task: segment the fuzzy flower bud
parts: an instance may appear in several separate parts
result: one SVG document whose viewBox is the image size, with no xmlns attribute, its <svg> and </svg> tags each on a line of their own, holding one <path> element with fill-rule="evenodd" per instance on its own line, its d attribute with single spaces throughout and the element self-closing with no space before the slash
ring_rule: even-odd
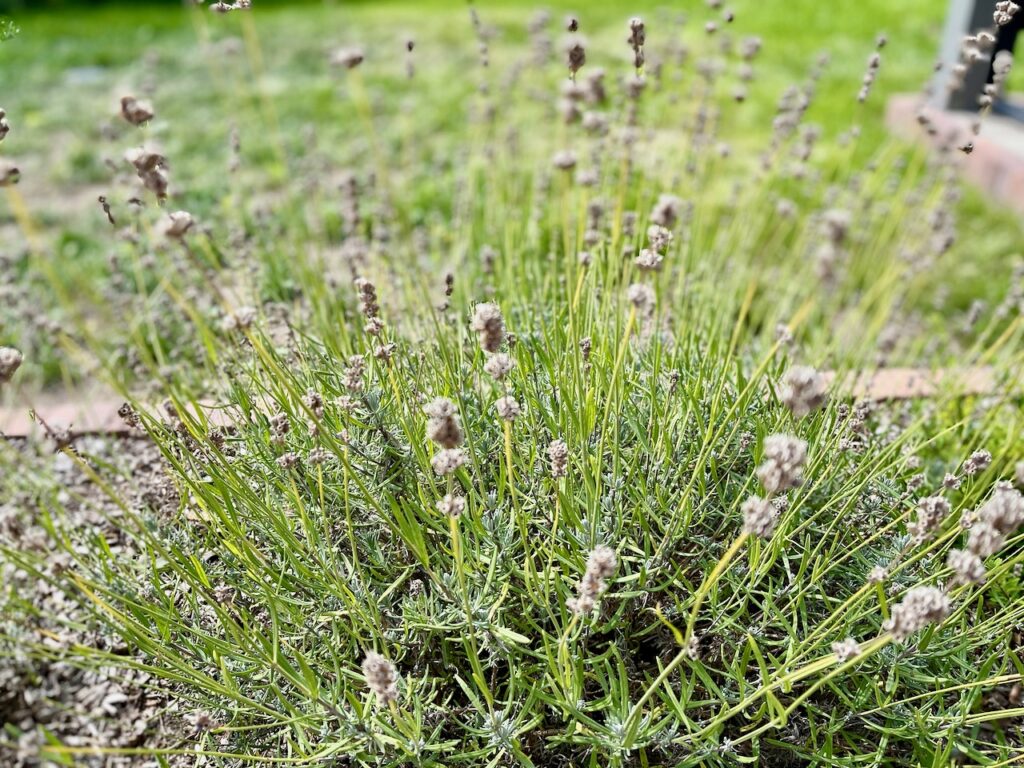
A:
<svg viewBox="0 0 1024 768">
<path fill-rule="evenodd" d="M 566 602 L 567 606 L 578 615 L 585 615 L 590 613 L 596 605 L 596 601 L 606 588 L 606 581 L 615 571 L 617 564 L 615 552 L 607 546 L 599 545 L 592 550 L 588 558 L 586 569 L 583 578 L 577 588 L 577 597 Z"/>
<path fill-rule="evenodd" d="M 910 589 L 899 604 L 892 607 L 890 618 L 883 623 L 883 629 L 891 633 L 897 641 L 905 641 L 909 636 L 930 624 L 940 622 L 948 615 L 951 606 L 948 595 L 938 588 L 923 586 Z"/>
<path fill-rule="evenodd" d="M 991 454 L 987 450 L 981 449 L 972 453 L 963 464 L 963 471 L 965 475 L 972 476 L 981 472 L 988 468 L 992 460 Z"/>
<path fill-rule="evenodd" d="M 998 26 L 1005 26 L 1009 24 L 1020 9 L 1019 5 L 1011 0 L 1000 0 L 995 5 L 993 13 L 993 21 Z"/>
<path fill-rule="evenodd" d="M 633 262 L 637 267 L 644 271 L 656 271 L 660 270 L 663 264 L 663 257 L 657 250 L 644 248 L 640 252 Z"/>
<path fill-rule="evenodd" d="M 744 533 L 767 539 L 771 537 L 777 523 L 777 511 L 774 505 L 769 501 L 757 496 L 751 496 L 742 505 L 741 509 L 743 516 L 743 529 Z"/>
<path fill-rule="evenodd" d="M 1002 548 L 1005 541 L 1004 536 L 991 524 L 983 520 L 972 525 L 968 539 L 968 549 L 982 558 L 990 556 Z"/>
<path fill-rule="evenodd" d="M 183 211 L 176 211 L 169 214 L 169 221 L 164 230 L 165 235 L 169 238 L 179 240 L 183 240 L 185 235 L 194 224 L 194 220 L 190 213 Z"/>
<path fill-rule="evenodd" d="M 9 382 L 23 362 L 23 357 L 20 351 L 11 347 L 0 347 L 0 384 Z"/>
<path fill-rule="evenodd" d="M 779 396 L 784 405 L 790 410 L 794 417 L 799 418 L 819 409 L 827 401 L 828 389 L 825 377 L 813 368 L 806 366 L 796 366 L 789 369 L 783 376 Z"/>
<path fill-rule="evenodd" d="M 683 202 L 679 197 L 669 194 L 660 194 L 651 214 L 651 221 L 655 224 L 670 230 L 673 229 L 677 222 L 683 206 Z"/>
<path fill-rule="evenodd" d="M 644 310 L 653 308 L 655 302 L 655 295 L 654 291 L 650 286 L 639 283 L 635 283 L 629 286 L 627 293 L 628 300 L 639 310 Z"/>
<path fill-rule="evenodd" d="M 436 505 L 439 512 L 449 517 L 458 518 L 464 512 L 466 505 L 466 499 L 462 496 L 450 494 L 446 494 Z"/>
<path fill-rule="evenodd" d="M 462 444 L 464 436 L 458 418 L 456 406 L 449 399 L 438 397 L 431 401 L 424 407 L 424 411 L 428 418 L 426 430 L 428 439 L 446 449 L 453 449 Z"/>
<path fill-rule="evenodd" d="M 650 248 L 660 253 L 664 253 L 667 248 L 671 243 L 674 237 L 672 231 L 660 225 L 654 224 L 647 229 L 647 236 Z"/>
<path fill-rule="evenodd" d="M 803 478 L 803 470 L 807 457 L 807 443 L 795 437 L 776 433 L 765 438 L 763 445 L 763 461 L 756 471 L 756 475 L 767 493 L 779 493 L 801 485 Z"/>
<path fill-rule="evenodd" d="M 1024 523 L 1024 496 L 1007 483 L 998 483 L 991 497 L 977 510 L 977 515 L 983 522 L 987 523 L 1004 535 L 1010 535 Z"/>
<path fill-rule="evenodd" d="M 397 700 L 398 696 L 397 683 L 399 679 L 394 665 L 383 656 L 375 652 L 368 652 L 362 665 L 362 669 L 368 688 L 377 696 L 379 703 L 388 704 Z"/>
<path fill-rule="evenodd" d="M 573 78 L 586 62 L 586 47 L 584 39 L 578 35 L 572 35 L 566 40 L 565 47 L 566 63 L 570 73 Z"/>
<path fill-rule="evenodd" d="M 986 570 L 981 557 L 969 550 L 952 549 L 949 553 L 947 560 L 947 564 L 954 573 L 954 582 L 960 584 L 983 583 L 986 575 Z"/>
<path fill-rule="evenodd" d="M 152 105 L 148 102 L 139 100 L 132 96 L 126 96 L 121 98 L 121 113 L 125 120 L 133 125 L 138 126 L 150 121 L 154 116 Z"/>
<path fill-rule="evenodd" d="M 833 643 L 831 648 L 839 663 L 843 663 L 859 655 L 860 651 L 860 647 L 856 640 L 848 638 L 842 641 Z"/>
<path fill-rule="evenodd" d="M 515 420 L 521 413 L 521 408 L 517 401 L 510 396 L 505 396 L 495 401 L 495 408 L 502 420 L 510 422 Z"/>
<path fill-rule="evenodd" d="M 502 380 L 511 372 L 515 365 L 514 359 L 509 355 L 505 353 L 496 353 L 489 357 L 484 366 L 484 370 L 496 380 Z"/>
<path fill-rule="evenodd" d="M 344 372 L 343 380 L 343 384 L 347 390 L 354 393 L 362 391 L 364 385 L 362 380 L 365 370 L 365 358 L 361 355 L 351 355 L 348 360 L 348 364 Z"/>
<path fill-rule="evenodd" d="M 487 352 L 494 353 L 498 352 L 504 338 L 505 330 L 503 317 L 500 309 L 496 304 L 487 302 L 476 305 L 470 324 L 470 329 L 477 333 L 479 343 L 482 349 Z"/>
<path fill-rule="evenodd" d="M 918 503 L 917 516 L 915 522 L 908 526 L 908 531 L 917 543 L 922 543 L 930 539 L 941 526 L 944 519 L 950 514 L 951 508 L 948 500 L 941 496 L 932 496 L 920 499 Z"/>
<path fill-rule="evenodd" d="M 0 159 L 0 187 L 7 187 L 12 186 L 18 183 L 21 177 L 21 172 L 17 165 L 10 161 L 5 159 Z"/>
<path fill-rule="evenodd" d="M 568 454 L 568 447 L 564 440 L 556 439 L 550 443 L 547 450 L 551 466 L 551 474 L 553 478 L 565 477 L 566 473 Z"/>
<path fill-rule="evenodd" d="M 363 62 L 365 57 L 363 50 L 358 47 L 348 47 L 336 50 L 330 57 L 330 63 L 335 66 L 339 66 L 350 70 L 355 68 Z"/>
<path fill-rule="evenodd" d="M 438 451 L 432 459 L 431 464 L 433 469 L 437 475 L 444 476 L 452 474 L 465 464 L 466 460 L 466 456 L 463 450 L 459 448 L 452 448 Z"/>
</svg>

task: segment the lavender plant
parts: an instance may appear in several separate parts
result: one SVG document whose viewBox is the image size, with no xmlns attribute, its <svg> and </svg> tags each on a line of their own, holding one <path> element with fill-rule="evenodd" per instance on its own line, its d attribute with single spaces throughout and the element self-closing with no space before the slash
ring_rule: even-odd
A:
<svg viewBox="0 0 1024 768">
<path fill-rule="evenodd" d="M 698 21 L 651 14 L 601 28 L 576 13 L 560 28 L 547 16 L 529 21 L 527 43 L 504 39 L 484 8 L 473 10 L 437 64 L 427 37 L 392 39 L 351 39 L 316 61 L 331 119 L 345 121 L 349 134 L 340 149 L 283 131 L 252 7 L 242 2 L 190 8 L 209 62 L 236 31 L 255 82 L 243 92 L 212 81 L 224 98 L 249 100 L 221 147 L 224 176 L 213 199 L 192 191 L 174 153 L 149 142 L 192 127 L 165 121 L 158 91 L 119 94 L 116 170 L 101 203 L 124 323 L 100 328 L 65 296 L 69 324 L 57 337 L 123 394 L 125 428 L 145 449 L 101 445 L 86 437 L 3 447 L 11 493 L 0 509 L 0 556 L 5 734 L 0 746 L 22 763 L 166 764 L 422 765 L 1007 765 L 1021 758 L 1021 571 L 1024 566 L 1020 382 L 1024 329 L 1019 268 L 997 306 L 958 331 L 944 309 L 964 259 L 955 244 L 957 136 L 939 151 L 866 140 L 857 123 L 830 137 L 809 121 L 827 62 L 781 94 L 763 143 L 745 129 L 760 59 L 772 43 L 742 34 L 743 14 L 710 2 Z M 101 717 L 113 718 L 143 689 L 153 697 L 134 727 L 92 739 L 76 719 L 50 730 L 33 715 L 30 690 L 51 690 L 56 667 L 123 677 L 125 688 L 99 697 Z M 997 386 L 983 396 L 963 394 L 952 373 L 927 401 L 866 402 L 851 394 L 864 372 L 890 361 L 991 369 Z M 456 62 L 460 124 L 437 127 L 431 69 Z M 858 94 L 855 74 L 848 101 L 868 104 L 886 77 L 877 40 Z M 16 380 L 32 354 L 4 347 L 2 381 Z M 260 132 L 266 153 L 248 155 L 245 137 Z"/>
</svg>

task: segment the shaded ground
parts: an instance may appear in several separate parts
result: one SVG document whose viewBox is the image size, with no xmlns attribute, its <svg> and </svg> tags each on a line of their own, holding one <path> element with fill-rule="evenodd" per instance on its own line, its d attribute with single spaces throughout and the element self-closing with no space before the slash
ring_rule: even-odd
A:
<svg viewBox="0 0 1024 768">
<path fill-rule="evenodd" d="M 66 524 L 85 541 L 101 536 L 113 552 L 127 559 L 140 556 L 117 524 L 124 511 L 65 454 L 52 452 L 50 444 L 11 440 L 1 450 L 14 453 L 22 468 L 39 480 L 45 475 L 52 490 L 34 490 L 29 483 L 0 504 L 0 542 L 31 552 L 49 552 L 47 573 L 41 578 L 4 563 L 0 579 L 11 598 L 3 613 L 17 609 L 34 618 L 28 626 L 12 618 L 4 621 L 0 641 L 0 723 L 0 764 L 14 768 L 48 765 L 37 756 L 48 731 L 67 746 L 102 744 L 111 748 L 155 747 L 172 748 L 192 733 L 179 708 L 145 671 L 100 667 L 82 670 L 63 661 L 63 652 L 75 645 L 84 645 L 123 658 L 129 649 L 106 631 L 50 582 L 61 579 L 72 564 L 69 554 L 57 551 L 45 530 L 49 492 L 57 495 L 67 511 Z M 158 450 L 145 438 L 83 437 L 76 441 L 77 448 L 94 467 L 106 464 L 124 474 L 104 473 L 114 483 L 113 488 L 136 511 L 159 516 L 177 509 L 178 497 L 166 474 Z M 80 758 L 73 764 L 91 766 L 156 766 L 156 761 L 127 755 Z M 28 658 L 16 641 L 36 647 L 47 660 Z M 188 758 L 173 757 L 170 765 L 194 765 Z"/>
</svg>

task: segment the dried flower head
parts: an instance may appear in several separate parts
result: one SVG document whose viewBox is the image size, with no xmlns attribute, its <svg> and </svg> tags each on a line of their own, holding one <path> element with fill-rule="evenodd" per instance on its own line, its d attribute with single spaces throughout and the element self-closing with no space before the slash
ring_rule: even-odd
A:
<svg viewBox="0 0 1024 768">
<path fill-rule="evenodd" d="M 303 403 L 316 418 L 322 418 L 324 414 L 324 401 L 322 396 L 315 389 L 309 388 L 306 392 L 302 399 Z"/>
<path fill-rule="evenodd" d="M 10 347 L 0 347 L 0 384 L 9 382 L 23 362 L 23 356 L 21 352 L 14 348 Z"/>
<path fill-rule="evenodd" d="M 629 25 L 629 34 L 627 41 L 634 53 L 634 68 L 639 71 L 644 66 L 645 60 L 643 49 L 646 39 L 646 34 L 645 25 L 642 19 L 638 17 L 630 18 Z"/>
<path fill-rule="evenodd" d="M 397 684 L 399 679 L 394 665 L 383 656 L 373 651 L 368 651 L 362 665 L 362 669 L 368 688 L 377 696 L 379 703 L 388 704 L 397 700 L 398 696 Z"/>
<path fill-rule="evenodd" d="M 990 523 L 983 520 L 972 525 L 968 537 L 967 548 L 972 552 L 982 558 L 995 554 L 1005 544 L 1005 538 L 1001 532 Z"/>
<path fill-rule="evenodd" d="M 549 444 L 547 451 L 551 466 L 551 474 L 554 479 L 566 476 L 568 454 L 568 447 L 564 440 L 560 439 L 556 439 Z"/>
<path fill-rule="evenodd" d="M 992 456 L 987 450 L 981 449 L 972 453 L 963 464 L 963 473 L 968 476 L 972 476 L 981 472 L 988 468 L 992 461 Z"/>
<path fill-rule="evenodd" d="M 343 67 L 350 70 L 355 68 L 363 62 L 365 57 L 362 48 L 356 47 L 344 47 L 333 52 L 330 58 L 331 65 Z"/>
<path fill-rule="evenodd" d="M 756 471 L 756 475 L 766 491 L 771 494 L 779 493 L 797 487 L 802 483 L 804 466 L 807 456 L 807 443 L 799 438 L 782 434 L 774 434 L 765 438 L 763 445 L 763 461 Z"/>
<path fill-rule="evenodd" d="M 276 462 L 282 469 L 290 469 L 300 465 L 301 461 L 300 456 L 294 452 L 286 452 L 279 457 Z"/>
<path fill-rule="evenodd" d="M 185 235 L 194 224 L 194 220 L 191 214 L 185 211 L 176 211 L 168 214 L 169 222 L 163 231 L 168 238 L 182 240 Z"/>
<path fill-rule="evenodd" d="M 354 281 L 359 298 L 362 314 L 368 318 L 373 318 L 377 316 L 379 308 L 376 291 L 375 284 L 366 278 L 359 277 Z"/>
<path fill-rule="evenodd" d="M 885 567 L 880 565 L 876 565 L 869 571 L 867 579 L 869 584 L 877 585 L 885 582 L 889 575 L 888 569 Z"/>
<path fill-rule="evenodd" d="M 900 603 L 892 607 L 890 618 L 883 623 L 883 629 L 887 631 L 898 641 L 904 641 L 911 635 L 931 623 L 941 622 L 950 612 L 950 603 L 948 595 L 937 587 L 921 586 L 911 589 L 906 593 Z"/>
<path fill-rule="evenodd" d="M 873 85 L 877 77 L 881 62 L 881 55 L 877 50 L 869 56 L 860 91 L 858 93 L 858 102 L 862 103 L 866 101 Z"/>
<path fill-rule="evenodd" d="M 660 253 L 664 253 L 673 240 L 673 235 L 672 231 L 662 226 L 655 224 L 648 227 L 647 234 L 648 242 L 650 248 Z"/>
<path fill-rule="evenodd" d="M 977 511 L 978 518 L 987 523 L 1004 535 L 1010 535 L 1024 523 L 1024 496 L 1009 484 L 1001 482 L 997 484 L 993 493 L 990 497 Z"/>
<path fill-rule="evenodd" d="M 489 357 L 484 366 L 484 370 L 496 380 L 503 380 L 513 369 L 515 365 L 514 359 L 508 354 L 499 352 L 494 354 Z"/>
<path fill-rule="evenodd" d="M 458 418 L 457 408 L 453 402 L 443 397 L 436 397 L 424 406 L 424 412 L 428 417 L 426 431 L 428 439 L 446 449 L 453 449 L 462 444 L 464 437 Z"/>
<path fill-rule="evenodd" d="M 291 431 L 291 423 L 286 413 L 280 412 L 271 417 L 269 421 L 272 444 L 280 446 L 284 444 L 286 435 Z"/>
<path fill-rule="evenodd" d="M 1005 26 L 1009 24 L 1020 9 L 1019 5 L 1011 0 L 999 0 L 995 5 L 993 13 L 993 21 L 998 26 Z"/>
<path fill-rule="evenodd" d="M 653 249 L 645 248 L 640 251 L 634 261 L 635 265 L 642 271 L 659 271 L 662 267 L 664 258 L 661 253 Z"/>
<path fill-rule="evenodd" d="M 335 456 L 325 448 L 317 446 L 311 449 L 307 455 L 307 463 L 311 466 L 318 466 L 327 463 Z"/>
<path fill-rule="evenodd" d="M 839 663 L 843 663 L 859 655 L 860 651 L 860 647 L 856 640 L 852 638 L 847 638 L 841 641 L 833 643 L 831 647 Z"/>
<path fill-rule="evenodd" d="M 348 358 L 347 365 L 344 371 L 343 380 L 343 384 L 346 389 L 351 392 L 361 392 L 364 386 L 363 379 L 365 371 L 365 359 L 363 355 L 353 355 Z"/>
<path fill-rule="evenodd" d="M 627 298 L 637 310 L 645 310 L 653 308 L 656 300 L 654 289 L 645 284 L 635 283 L 630 285 L 627 291 Z"/>
<path fill-rule="evenodd" d="M 771 537 L 777 523 L 778 515 L 776 508 L 770 501 L 757 496 L 752 496 L 742 503 L 741 509 L 743 516 L 743 530 L 745 534 L 757 536 L 767 539 Z"/>
<path fill-rule="evenodd" d="M 455 495 L 448 493 L 440 500 L 436 504 L 438 511 L 448 517 L 457 518 L 464 512 L 466 505 L 466 499 L 460 495 Z"/>
<path fill-rule="evenodd" d="M 481 347 L 485 352 L 495 353 L 499 351 L 504 337 L 505 330 L 503 317 L 500 309 L 495 303 L 477 303 L 471 319 L 470 327 L 477 335 Z"/>
<path fill-rule="evenodd" d="M 573 34 L 565 41 L 565 48 L 566 64 L 570 72 L 570 76 L 574 78 L 576 74 L 586 62 L 586 42 L 581 36 Z"/>
<path fill-rule="evenodd" d="M 616 556 L 614 550 L 604 545 L 599 545 L 592 550 L 588 558 L 585 573 L 577 588 L 577 596 L 567 601 L 567 607 L 578 615 L 585 615 L 590 613 L 596 605 L 596 601 L 606 588 L 606 580 L 614 574 L 617 564 Z"/>
<path fill-rule="evenodd" d="M 521 413 L 521 408 L 519 404 L 513 397 L 507 395 L 495 401 L 495 408 L 501 419 L 509 422 L 514 421 Z"/>
<path fill-rule="evenodd" d="M 669 194 L 661 194 L 655 204 L 651 214 L 651 221 L 655 224 L 668 229 L 673 229 L 679 218 L 683 205 L 683 201 L 677 196 Z"/>
<path fill-rule="evenodd" d="M 947 560 L 947 564 L 954 574 L 954 583 L 960 584 L 983 583 L 986 576 L 986 571 L 981 556 L 969 550 L 952 549 L 949 553 Z"/>
<path fill-rule="evenodd" d="M 150 121 L 154 116 L 154 112 L 151 104 L 146 101 L 139 100 L 132 96 L 123 96 L 120 101 L 121 107 L 121 114 L 125 120 L 133 125 L 138 126 Z"/>
<path fill-rule="evenodd" d="M 943 496 L 932 496 L 919 499 L 917 510 L 917 516 L 914 522 L 908 526 L 908 531 L 918 544 L 922 543 L 932 538 L 941 526 L 944 519 L 950 514 L 951 508 L 950 503 Z"/>
<path fill-rule="evenodd" d="M 466 456 L 463 450 L 459 448 L 446 448 L 437 452 L 431 460 L 432 469 L 440 476 L 445 476 L 453 473 L 466 463 Z"/>
<path fill-rule="evenodd" d="M 256 320 L 258 313 L 255 307 L 247 306 L 242 306 L 227 314 L 221 323 L 224 330 L 230 332 L 249 328 Z"/>
<path fill-rule="evenodd" d="M 0 187 L 8 187 L 17 184 L 20 179 L 21 175 L 20 169 L 12 162 L 6 159 L 0 158 Z"/>
<path fill-rule="evenodd" d="M 166 170 L 167 160 L 162 154 L 145 148 L 137 148 L 127 152 L 125 157 L 135 168 L 138 176 L 142 181 L 145 188 L 152 191 L 160 201 L 167 197 L 168 181 Z"/>
<path fill-rule="evenodd" d="M 827 400 L 828 394 L 828 386 L 826 378 L 813 368 L 806 366 L 793 366 L 783 376 L 779 393 L 780 399 L 796 418 L 800 418 L 822 407 Z"/>
<path fill-rule="evenodd" d="M 561 150 L 554 155 L 552 159 L 552 164 L 558 169 L 564 171 L 568 171 L 575 167 L 577 160 L 575 153 L 570 150 Z"/>
</svg>

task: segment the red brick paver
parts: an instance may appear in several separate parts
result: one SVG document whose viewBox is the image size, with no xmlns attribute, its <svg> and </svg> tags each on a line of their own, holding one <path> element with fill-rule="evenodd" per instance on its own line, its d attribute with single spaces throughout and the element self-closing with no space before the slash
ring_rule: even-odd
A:
<svg viewBox="0 0 1024 768">
<path fill-rule="evenodd" d="M 889 368 L 841 376 L 831 373 L 826 374 L 840 397 L 865 398 L 882 401 L 933 397 L 944 389 L 962 396 L 995 393 L 998 385 L 995 370 L 989 367 L 976 367 L 967 369 L 934 371 L 914 368 Z M 5 408 L 0 407 L 0 433 L 8 437 L 23 437 L 42 434 L 42 428 L 31 420 L 30 411 L 34 410 L 55 430 L 73 427 L 73 433 L 116 433 L 129 432 L 117 413 L 124 400 L 108 392 L 76 393 L 69 395 L 26 396 Z M 220 423 L 219 412 L 211 408 L 206 413 L 213 423 Z"/>
</svg>

